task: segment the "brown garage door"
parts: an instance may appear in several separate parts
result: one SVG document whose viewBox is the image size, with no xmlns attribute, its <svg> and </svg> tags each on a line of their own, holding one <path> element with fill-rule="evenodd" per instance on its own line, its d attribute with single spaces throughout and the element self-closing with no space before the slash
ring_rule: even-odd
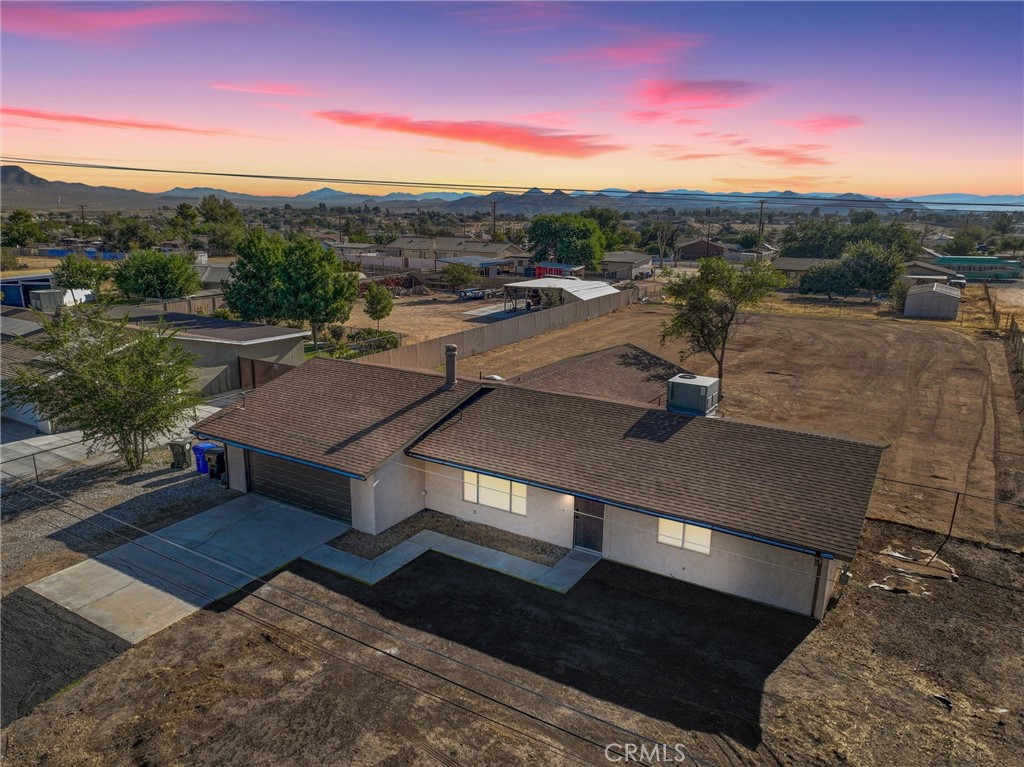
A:
<svg viewBox="0 0 1024 767">
<path fill-rule="evenodd" d="M 258 453 L 247 451 L 251 490 L 289 504 L 337 518 L 351 523 L 351 504 L 350 481 L 348 477 Z"/>
</svg>

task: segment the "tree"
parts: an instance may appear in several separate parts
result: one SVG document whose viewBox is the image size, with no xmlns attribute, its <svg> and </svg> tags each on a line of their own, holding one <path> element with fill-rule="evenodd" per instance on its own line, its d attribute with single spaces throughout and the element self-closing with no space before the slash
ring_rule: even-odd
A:
<svg viewBox="0 0 1024 767">
<path fill-rule="evenodd" d="M 571 264 L 582 264 L 592 270 L 598 270 L 604 253 L 604 240 L 596 220 L 575 214 L 546 214 L 537 216 L 527 226 L 527 236 L 536 261 L 549 260 Z"/>
<path fill-rule="evenodd" d="M 2 224 L 2 236 L 0 236 L 0 244 L 5 247 L 24 247 L 32 242 L 37 242 L 43 239 L 44 233 L 42 228 L 28 211 L 23 209 L 15 209 Z"/>
<path fill-rule="evenodd" d="M 229 266 L 230 280 L 222 282 L 225 299 L 230 309 L 243 321 L 275 323 L 285 315 L 282 305 L 282 265 L 284 260 L 285 242 L 279 235 L 271 235 L 261 228 L 254 227 L 247 230 L 238 247 L 238 258 Z"/>
<path fill-rule="evenodd" d="M 799 293 L 804 294 L 826 294 L 830 302 L 836 294 L 843 297 L 853 295 L 857 288 L 852 274 L 847 264 L 840 260 L 832 260 L 813 266 L 801 276 L 799 284 Z"/>
<path fill-rule="evenodd" d="M 903 272 L 902 257 L 898 252 L 890 251 L 871 241 L 864 240 L 848 245 L 844 252 L 841 262 L 844 268 L 849 271 L 854 287 L 869 291 L 871 303 L 876 293 L 887 291 Z"/>
<path fill-rule="evenodd" d="M 303 236 L 294 236 L 286 242 L 280 271 L 281 279 L 281 312 L 285 319 L 309 323 L 316 349 L 321 328 L 326 324 L 347 321 L 358 290 L 358 277 L 353 273 L 344 271 L 336 256 L 324 248 L 317 240 Z"/>
<path fill-rule="evenodd" d="M 157 244 L 157 236 L 151 225 L 138 216 L 127 218 L 117 218 L 116 227 L 113 237 L 113 245 L 118 252 L 130 252 L 134 250 L 150 248 Z"/>
<path fill-rule="evenodd" d="M 191 250 L 194 237 L 194 233 L 199 217 L 199 213 L 194 206 L 186 202 L 182 202 L 177 206 L 175 214 L 170 220 L 169 224 L 171 228 L 181 240 L 185 248 Z"/>
<path fill-rule="evenodd" d="M 949 242 L 945 249 L 948 254 L 952 256 L 963 257 L 977 255 L 977 240 L 973 233 L 966 229 L 960 229 L 954 236 L 953 240 Z"/>
<path fill-rule="evenodd" d="M 71 253 L 52 269 L 52 279 L 54 286 L 66 291 L 85 290 L 92 290 L 94 294 L 98 296 L 103 282 L 111 276 L 112 269 L 101 261 L 93 261 L 78 253 Z"/>
<path fill-rule="evenodd" d="M 211 255 L 220 256 L 233 254 L 244 235 L 244 217 L 232 201 L 226 198 L 219 198 L 214 195 L 207 195 L 200 200 L 198 211 L 204 220 L 204 229 L 208 237 Z"/>
<path fill-rule="evenodd" d="M 455 291 L 469 286 L 475 283 L 479 276 L 478 270 L 473 267 L 466 264 L 454 263 L 449 263 L 442 269 L 442 273 L 445 283 L 451 286 Z"/>
<path fill-rule="evenodd" d="M 130 255 L 127 259 L 120 261 L 114 271 L 114 281 L 117 286 L 127 297 L 137 299 L 147 298 L 170 299 L 182 298 L 201 289 L 201 282 L 193 267 L 192 257 L 178 253 L 165 253 L 154 250 L 141 250 Z"/>
<path fill-rule="evenodd" d="M 659 221 L 654 224 L 653 230 L 658 249 L 659 263 L 663 265 L 666 252 L 675 242 L 679 235 L 679 227 L 671 222 L 665 221 Z M 677 263 L 676 252 L 673 246 L 673 265 Z"/>
<path fill-rule="evenodd" d="M 194 378 L 191 366 L 195 356 L 174 343 L 173 334 L 160 325 L 128 331 L 127 319 L 109 320 L 102 305 L 84 304 L 63 310 L 55 319 L 43 319 L 43 334 L 15 342 L 36 352 L 33 360 L 20 366 L 5 382 L 5 395 L 20 405 L 33 407 L 44 418 L 78 426 L 90 448 L 111 442 L 129 470 L 141 467 L 149 444 L 173 429 L 202 402 L 201 394 L 193 390 Z"/>
<path fill-rule="evenodd" d="M 662 324 L 661 341 L 663 345 L 669 339 L 683 338 L 688 342 L 689 352 L 684 350 L 680 355 L 683 360 L 689 354 L 708 353 L 717 362 L 719 379 L 723 379 L 725 358 L 734 325 L 744 321 L 740 310 L 757 305 L 775 291 L 786 286 L 787 278 L 767 261 L 754 261 L 741 265 L 733 265 L 720 258 L 706 258 L 701 260 L 700 270 L 694 275 L 676 275 L 666 284 L 665 293 L 671 303 L 676 304 L 676 314 Z"/>
<path fill-rule="evenodd" d="M 380 330 L 380 321 L 388 317 L 392 312 L 394 305 L 393 298 L 390 290 L 385 286 L 372 281 L 368 286 L 364 296 L 365 302 L 364 310 L 370 319 L 377 321 L 377 329 Z"/>
</svg>

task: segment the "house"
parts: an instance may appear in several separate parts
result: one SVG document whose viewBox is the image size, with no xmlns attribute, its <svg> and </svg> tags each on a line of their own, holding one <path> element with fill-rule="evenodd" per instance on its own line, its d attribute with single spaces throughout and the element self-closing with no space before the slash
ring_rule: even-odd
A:
<svg viewBox="0 0 1024 767">
<path fill-rule="evenodd" d="M 192 367 L 196 377 L 196 388 L 208 396 L 234 390 L 254 388 L 303 363 L 305 358 L 304 350 L 309 331 L 174 312 L 166 312 L 141 306 L 114 306 L 109 313 L 114 318 L 128 317 L 128 327 L 140 327 L 160 322 L 175 332 L 174 343 L 197 355 Z"/>
<path fill-rule="evenodd" d="M 403 259 L 403 266 L 408 267 L 412 264 L 407 259 L 433 260 L 463 256 L 474 256 L 492 259 L 504 259 L 525 255 L 525 251 L 512 243 L 500 243 L 456 237 L 439 237 L 401 236 L 386 246 L 385 254 L 390 257 L 398 257 Z"/>
<path fill-rule="evenodd" d="M 830 259 L 787 257 L 778 257 L 772 262 L 774 267 L 778 270 L 784 273 L 789 280 L 794 283 L 798 282 L 803 275 L 813 267 L 827 262 Z"/>
<path fill-rule="evenodd" d="M 627 280 L 653 273 L 652 255 L 631 251 L 610 251 L 605 253 L 601 263 L 600 276 L 618 280 Z"/>
<path fill-rule="evenodd" d="M 959 289 L 947 285 L 934 282 L 922 283 L 909 288 L 905 301 L 904 316 L 910 318 L 921 318 L 951 320 L 955 320 L 960 312 L 961 293 Z"/>
<path fill-rule="evenodd" d="M 933 282 L 943 284 L 952 278 L 956 278 L 957 274 L 954 270 L 939 266 L 929 262 L 917 260 L 903 263 L 905 272 L 900 279 L 909 286 L 919 285 Z"/>
<path fill-rule="evenodd" d="M 444 257 L 436 259 L 439 264 L 460 264 L 468 266 L 478 271 L 482 276 L 491 277 L 497 277 L 501 272 L 508 273 L 514 269 L 513 258 L 494 258 L 482 256 L 458 256 L 456 257 Z"/>
<path fill-rule="evenodd" d="M 231 281 L 230 264 L 201 264 L 197 263 L 192 266 L 197 274 L 204 290 L 222 290 L 222 282 Z"/>
<path fill-rule="evenodd" d="M 690 260 L 706 257 L 726 257 L 730 255 L 738 256 L 744 249 L 739 245 L 710 240 L 704 236 L 690 241 L 676 242 L 674 249 L 675 257 Z"/>
<path fill-rule="evenodd" d="M 225 443 L 229 486 L 242 492 L 257 492 L 351 522 L 355 529 L 373 536 L 425 508 L 563 546 L 584 549 L 616 562 L 820 618 L 843 565 L 854 557 L 882 450 L 881 446 L 726 419 L 698 417 L 647 406 L 493 382 L 457 380 L 454 347 L 449 345 L 445 375 L 328 359 L 313 359 L 193 427 L 196 436 Z"/>
<path fill-rule="evenodd" d="M 635 345 L 627 343 L 558 361 L 513 378 L 509 382 L 526 388 L 591 396 L 606 399 L 639 403 L 649 406 L 661 406 L 665 401 L 667 381 L 688 371 Z"/>
</svg>

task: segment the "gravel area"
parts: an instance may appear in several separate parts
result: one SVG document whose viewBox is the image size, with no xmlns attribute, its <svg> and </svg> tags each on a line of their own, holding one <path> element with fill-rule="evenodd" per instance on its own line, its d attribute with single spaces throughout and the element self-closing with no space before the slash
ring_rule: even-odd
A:
<svg viewBox="0 0 1024 767">
<path fill-rule="evenodd" d="M 66 498 L 60 504 L 63 512 L 46 504 L 54 499 L 32 485 L 20 485 L 18 489 L 4 488 L 0 532 L 0 544 L 3 556 L 0 560 L 1 596 L 40 578 L 119 545 L 141 534 L 131 528 L 98 516 L 98 511 L 147 531 L 153 531 L 218 505 L 239 494 L 195 472 L 169 468 L 170 457 L 167 451 L 155 451 L 141 469 L 130 473 L 112 464 L 76 470 L 43 482 L 41 486 Z M 88 520 L 76 522 L 69 514 Z"/>
<path fill-rule="evenodd" d="M 552 566 L 567 554 L 569 550 L 563 547 L 501 530 L 484 524 L 461 520 L 450 515 L 427 509 L 417 513 L 380 534 L 371 535 L 353 530 L 328 543 L 334 548 L 369 559 L 380 555 L 422 530 L 427 529 L 491 548 L 545 565 Z"/>
</svg>

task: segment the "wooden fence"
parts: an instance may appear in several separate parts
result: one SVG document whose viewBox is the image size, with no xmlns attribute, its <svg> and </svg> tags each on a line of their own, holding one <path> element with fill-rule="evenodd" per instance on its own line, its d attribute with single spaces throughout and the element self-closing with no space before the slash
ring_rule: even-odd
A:
<svg viewBox="0 0 1024 767">
<path fill-rule="evenodd" d="M 634 291 L 626 290 L 617 293 L 548 309 L 528 312 L 515 317 L 400 348 L 366 356 L 359 361 L 400 367 L 433 369 L 445 363 L 445 345 L 454 344 L 458 346 L 460 358 L 470 357 L 492 349 L 595 318 L 625 307 L 634 301 L 636 296 Z"/>
<path fill-rule="evenodd" d="M 167 301 L 146 302 L 141 305 L 148 309 L 153 309 L 164 312 L 179 312 L 191 314 L 201 313 L 210 314 L 215 310 L 228 307 L 223 294 L 205 296 Z"/>
</svg>

